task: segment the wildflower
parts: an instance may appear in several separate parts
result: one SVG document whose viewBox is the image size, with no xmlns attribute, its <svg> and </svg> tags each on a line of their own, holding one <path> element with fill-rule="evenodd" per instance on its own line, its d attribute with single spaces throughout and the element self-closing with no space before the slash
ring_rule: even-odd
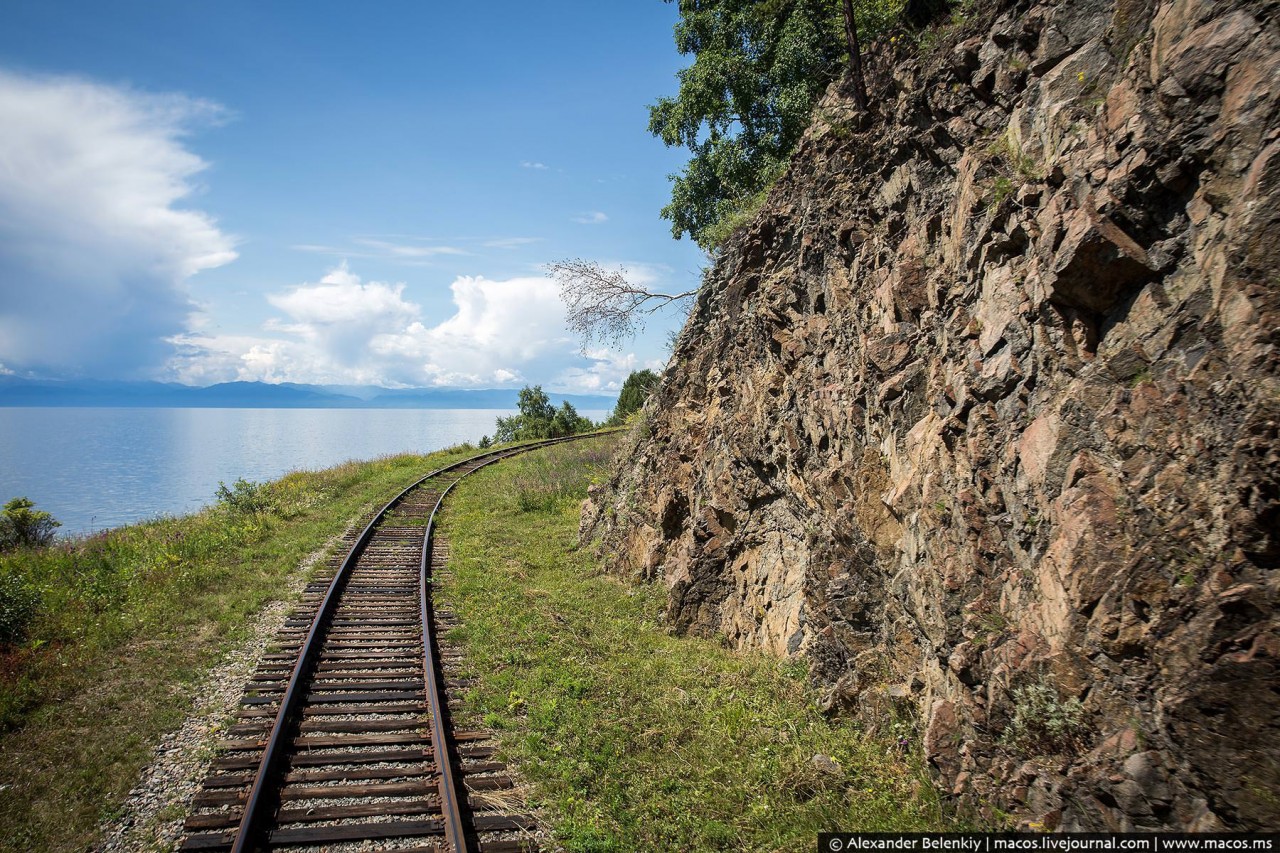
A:
<svg viewBox="0 0 1280 853">
<path fill-rule="evenodd" d="M 1077 78 L 1079 82 L 1084 82 L 1085 80 L 1085 76 L 1084 72 L 1080 72 L 1079 74 L 1078 72 Z"/>
</svg>

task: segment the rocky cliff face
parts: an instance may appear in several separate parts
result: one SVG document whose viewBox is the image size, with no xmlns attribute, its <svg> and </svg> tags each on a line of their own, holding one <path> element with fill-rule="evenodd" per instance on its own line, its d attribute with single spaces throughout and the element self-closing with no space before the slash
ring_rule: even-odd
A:
<svg viewBox="0 0 1280 853">
<path fill-rule="evenodd" d="M 916 719 L 922 747 L 946 790 L 1053 828 L 1276 828 L 1280 823 L 1280 370 L 1280 5 L 1272 0 L 1080 0 L 1038 3 L 990 2 L 901 55 L 877 86 L 875 118 L 860 117 L 834 88 L 765 209 L 725 250 L 704 288 L 622 471 L 584 509 L 584 525 L 621 568 L 661 579 L 670 589 L 670 621 L 680 628 L 810 659 L 834 712 Z"/>
</svg>

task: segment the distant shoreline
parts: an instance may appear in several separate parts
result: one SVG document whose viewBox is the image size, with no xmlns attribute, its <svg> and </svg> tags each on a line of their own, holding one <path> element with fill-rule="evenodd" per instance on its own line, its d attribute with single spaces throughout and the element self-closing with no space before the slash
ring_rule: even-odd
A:
<svg viewBox="0 0 1280 853">
<path fill-rule="evenodd" d="M 11 402 L 0 399 L 0 409 L 33 408 L 53 409 L 64 408 L 191 409 L 305 409 L 328 410 L 459 410 L 505 412 L 517 410 L 516 402 L 506 406 L 496 405 L 460 405 L 448 403 L 412 403 L 362 402 L 353 404 L 269 402 L 187 402 L 177 403 L 120 401 L 91 401 Z M 554 401 L 567 400 L 580 410 L 611 410 L 614 405 L 612 398 L 601 398 L 602 402 L 596 402 L 591 398 L 580 405 L 572 395 L 561 397 L 552 395 Z"/>
<path fill-rule="evenodd" d="M 511 410 L 517 407 L 519 390 L 510 388 L 494 389 L 420 388 L 393 389 L 374 386 L 329 386 L 288 383 L 232 382 L 201 387 L 148 381 L 128 382 L 97 380 L 35 380 L 0 375 L 0 408 L 49 408 L 72 407 L 123 408 L 409 409 L 434 409 Z M 578 409 L 613 409 L 618 395 L 579 394 L 547 392 L 556 405 L 565 400 Z"/>
</svg>

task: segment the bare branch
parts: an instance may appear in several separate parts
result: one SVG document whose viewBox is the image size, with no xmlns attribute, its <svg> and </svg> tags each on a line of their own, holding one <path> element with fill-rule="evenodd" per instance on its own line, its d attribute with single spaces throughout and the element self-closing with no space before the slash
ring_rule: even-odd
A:
<svg viewBox="0 0 1280 853">
<path fill-rule="evenodd" d="M 592 339 L 616 346 L 644 328 L 644 317 L 670 305 L 695 296 L 697 289 L 675 294 L 648 291 L 627 280 L 626 269 L 610 270 L 595 262 L 573 259 L 549 264 L 546 271 L 559 285 L 561 298 L 567 309 L 566 321 L 568 326 L 582 341 L 584 350 Z"/>
</svg>

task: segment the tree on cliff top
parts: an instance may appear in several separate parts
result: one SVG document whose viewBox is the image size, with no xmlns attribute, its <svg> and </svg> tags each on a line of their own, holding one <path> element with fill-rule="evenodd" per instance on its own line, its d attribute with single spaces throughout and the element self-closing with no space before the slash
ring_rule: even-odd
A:
<svg viewBox="0 0 1280 853">
<path fill-rule="evenodd" d="M 687 232 L 703 249 L 714 251 L 732 229 L 724 225 L 738 221 L 763 201 L 763 194 L 784 168 L 792 150 L 809 123 L 813 106 L 850 56 L 854 19 L 861 39 L 873 39 L 898 20 L 904 0 L 678 0 L 681 18 L 674 31 L 678 52 L 695 56 L 692 65 L 680 71 L 678 96 L 663 98 L 650 107 L 649 131 L 669 145 L 687 147 L 693 155 L 682 174 L 672 176 L 672 201 L 662 211 L 677 239 Z"/>
</svg>

